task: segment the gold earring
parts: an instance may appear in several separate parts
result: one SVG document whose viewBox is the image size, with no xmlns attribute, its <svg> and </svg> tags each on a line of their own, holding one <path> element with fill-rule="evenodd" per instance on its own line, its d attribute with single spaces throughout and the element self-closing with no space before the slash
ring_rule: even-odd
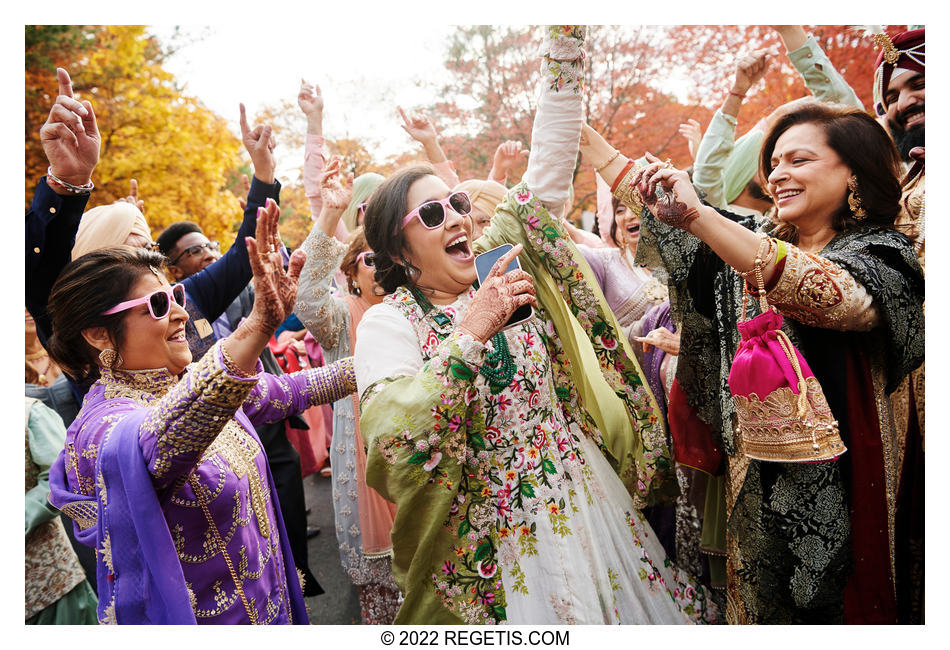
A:
<svg viewBox="0 0 950 650">
<path fill-rule="evenodd" d="M 862 204 L 857 185 L 857 180 L 855 176 L 851 176 L 848 182 L 849 192 L 848 199 L 849 208 L 854 218 L 860 221 L 867 217 L 867 214 Z"/>
<path fill-rule="evenodd" d="M 102 365 L 111 369 L 121 365 L 122 360 L 118 352 L 110 348 L 106 348 L 100 352 L 99 359 Z"/>
</svg>

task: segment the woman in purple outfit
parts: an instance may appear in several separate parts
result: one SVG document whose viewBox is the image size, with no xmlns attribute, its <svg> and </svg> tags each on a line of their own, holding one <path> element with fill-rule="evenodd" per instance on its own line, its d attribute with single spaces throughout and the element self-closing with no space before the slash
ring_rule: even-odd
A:
<svg viewBox="0 0 950 650">
<path fill-rule="evenodd" d="M 261 372 L 258 356 L 277 327 L 292 310 L 305 253 L 296 251 L 286 272 L 279 257 L 278 208 L 272 201 L 258 214 L 257 239 L 247 238 L 256 298 L 251 316 L 194 365 L 184 333 L 184 291 L 169 286 L 160 270 L 165 258 L 153 252 L 125 247 L 106 248 L 83 256 L 64 268 L 48 303 L 54 331 L 49 346 L 51 356 L 75 377 L 95 381 L 66 437 L 65 448 L 50 471 L 51 502 L 74 519 L 77 539 L 97 549 L 98 615 L 102 623 L 195 624 L 308 623 L 306 609 L 265 456 L 253 425 L 280 420 L 316 404 L 333 402 L 355 390 L 351 358 L 330 366 L 277 377 Z"/>
</svg>

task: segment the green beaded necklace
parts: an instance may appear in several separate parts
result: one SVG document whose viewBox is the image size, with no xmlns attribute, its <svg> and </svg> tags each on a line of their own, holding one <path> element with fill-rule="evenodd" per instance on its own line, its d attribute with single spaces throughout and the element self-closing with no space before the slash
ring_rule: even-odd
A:
<svg viewBox="0 0 950 650">
<path fill-rule="evenodd" d="M 486 354 L 485 361 L 479 368 L 479 373 L 484 376 L 489 386 L 491 394 L 498 394 L 510 385 L 516 371 L 516 366 L 512 358 L 506 338 L 500 330 L 492 337 L 493 351 Z M 440 310 L 436 309 L 426 296 L 413 287 L 410 291 L 426 317 L 430 316 L 438 327 L 433 328 L 441 340 L 451 332 L 452 319 Z M 429 316 L 433 308 L 436 312 Z"/>
</svg>

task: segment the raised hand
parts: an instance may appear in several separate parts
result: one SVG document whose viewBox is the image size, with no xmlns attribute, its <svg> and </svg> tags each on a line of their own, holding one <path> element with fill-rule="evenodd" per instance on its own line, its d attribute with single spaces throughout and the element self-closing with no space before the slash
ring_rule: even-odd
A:
<svg viewBox="0 0 950 650">
<path fill-rule="evenodd" d="M 297 99 L 298 105 L 305 115 L 309 117 L 314 114 L 322 114 L 324 103 L 319 85 L 312 85 L 301 78 L 301 84 Z"/>
<path fill-rule="evenodd" d="M 498 146 L 494 155 L 492 168 L 489 178 L 493 180 L 498 180 L 503 182 L 507 177 L 509 170 L 521 159 L 525 157 L 529 154 L 529 150 L 524 148 L 521 142 L 508 140 Z"/>
<path fill-rule="evenodd" d="M 353 173 L 348 174 L 344 177 L 341 171 L 342 162 L 338 156 L 333 156 L 322 173 L 319 180 L 321 197 L 323 201 L 324 209 L 344 211 L 352 199 L 353 193 Z"/>
<path fill-rule="evenodd" d="M 80 186 L 88 184 L 99 158 L 100 144 L 100 135 L 92 106 L 89 101 L 79 101 L 75 99 L 69 74 L 65 69 L 57 68 L 59 93 L 52 107 L 47 120 L 40 130 L 40 137 L 44 152 L 56 177 L 70 184 Z"/>
<path fill-rule="evenodd" d="M 126 197 L 119 198 L 116 202 L 127 202 L 135 206 L 139 211 L 144 213 L 144 201 L 138 198 L 138 187 L 136 179 L 130 179 L 130 194 Z"/>
<path fill-rule="evenodd" d="M 757 82 L 764 77 L 769 67 L 770 59 L 770 52 L 766 50 L 757 50 L 751 54 L 741 57 L 737 62 L 733 91 L 743 95 Z"/>
<path fill-rule="evenodd" d="M 425 114 L 421 113 L 416 113 L 410 117 L 405 113 L 401 107 L 397 106 L 398 113 L 403 121 L 402 128 L 415 140 L 423 144 L 436 140 L 438 136 L 435 127 Z"/>
<path fill-rule="evenodd" d="M 631 182 L 636 187 L 644 202 L 656 218 L 665 224 L 689 231 L 691 223 L 700 217 L 699 211 L 702 205 L 686 172 L 673 168 L 648 152 L 646 156 L 650 163 L 636 174 Z M 657 193 L 657 187 L 662 188 L 662 199 Z"/>
<path fill-rule="evenodd" d="M 296 299 L 299 276 L 306 258 L 305 252 L 299 248 L 291 255 L 288 270 L 284 269 L 280 252 L 282 244 L 278 233 L 279 207 L 272 199 L 268 199 L 265 206 L 258 210 L 256 237 L 246 239 L 248 256 L 253 275 L 255 298 L 251 314 L 245 322 L 251 332 L 269 339 L 280 325 L 293 310 Z"/>
<path fill-rule="evenodd" d="M 680 347 L 680 334 L 672 332 L 664 327 L 660 327 L 653 330 L 643 337 L 634 337 L 635 340 L 642 343 L 643 348 L 643 352 L 648 352 L 653 345 L 673 356 L 678 356 Z"/>
<path fill-rule="evenodd" d="M 459 325 L 459 330 L 484 344 L 501 329 L 519 307 L 528 304 L 538 307 L 532 277 L 526 272 L 519 269 L 503 273 L 503 269 L 524 249 L 519 243 L 510 251 L 498 259 L 476 293 L 465 315 Z"/>
<path fill-rule="evenodd" d="M 686 122 L 679 125 L 679 132 L 687 141 L 688 149 L 690 157 L 695 161 L 696 153 L 702 139 L 702 130 L 698 121 L 691 118 Z"/>
<path fill-rule="evenodd" d="M 269 184 L 274 183 L 276 164 L 273 152 L 276 142 L 270 125 L 259 125 L 252 129 L 248 125 L 245 106 L 241 102 L 240 107 L 240 124 L 243 143 L 251 158 L 254 169 L 254 175 L 262 182 Z"/>
</svg>

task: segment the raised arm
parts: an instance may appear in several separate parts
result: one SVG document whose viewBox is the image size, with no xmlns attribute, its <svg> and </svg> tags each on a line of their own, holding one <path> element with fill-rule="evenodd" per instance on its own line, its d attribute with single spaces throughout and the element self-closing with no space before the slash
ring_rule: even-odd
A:
<svg viewBox="0 0 950 650">
<path fill-rule="evenodd" d="M 257 213 L 267 202 L 279 203 L 280 182 L 275 179 L 276 162 L 273 153 L 275 144 L 270 126 L 258 126 L 251 130 L 247 122 L 245 107 L 241 103 L 240 108 L 242 139 L 252 161 L 254 175 L 248 195 L 242 223 L 232 245 L 222 257 L 201 271 L 183 280 L 190 299 L 209 322 L 216 320 L 245 288 L 252 276 L 252 268 L 249 261 L 245 240 L 255 233 Z"/>
<path fill-rule="evenodd" d="M 769 67 L 769 54 L 764 49 L 738 59 L 733 83 L 721 107 L 714 115 L 707 130 L 699 144 L 694 163 L 693 182 L 696 187 L 704 192 L 706 201 L 714 206 L 725 207 L 727 203 L 723 182 L 723 173 L 736 141 L 735 134 L 739 112 L 744 98 L 753 85 L 763 78 Z"/>
<path fill-rule="evenodd" d="M 339 160 L 334 158 L 319 181 L 324 195 L 322 213 L 302 246 L 308 257 L 301 275 L 295 313 L 324 349 L 334 348 L 347 337 L 348 309 L 343 299 L 334 296 L 330 290 L 330 282 L 348 247 L 333 236 L 341 216 L 352 196 L 352 178 L 346 183 L 340 183 Z"/>
<path fill-rule="evenodd" d="M 806 87 L 819 101 L 846 104 L 863 109 L 863 105 L 853 89 L 835 68 L 814 37 L 806 33 L 801 25 L 772 25 L 785 46 L 789 60 L 803 78 Z"/>
<path fill-rule="evenodd" d="M 520 141 L 515 141 L 509 140 L 500 144 L 496 150 L 493 159 L 493 164 L 488 176 L 488 180 L 492 180 L 506 186 L 509 170 L 524 157 L 528 155 L 529 151 L 525 149 Z"/>
<path fill-rule="evenodd" d="M 578 26 L 568 27 L 568 33 L 558 26 L 547 27 L 542 44 L 542 71 L 541 92 L 532 131 L 531 147 L 527 169 L 523 178 L 530 189 L 553 215 L 559 218 L 564 217 L 564 207 L 568 197 L 576 162 L 581 129 L 583 125 L 583 53 L 584 29 Z"/>
<path fill-rule="evenodd" d="M 435 169 L 438 175 L 450 188 L 456 186 L 460 181 L 451 163 L 445 155 L 438 141 L 438 135 L 434 125 L 425 114 L 421 112 L 408 116 L 401 107 L 397 106 L 397 110 L 402 120 L 402 127 L 412 139 L 422 144 L 427 158 Z"/>
<path fill-rule="evenodd" d="M 51 288 L 63 267 L 68 263 L 80 221 L 92 188 L 92 175 L 99 158 L 100 136 L 94 111 L 90 101 L 75 99 L 68 71 L 57 67 L 58 95 L 40 132 L 40 139 L 49 164 L 49 173 L 40 179 L 26 217 L 25 238 L 25 254 L 26 306 L 35 319 L 40 340 L 44 342 L 51 332 L 46 307 Z"/>
<path fill-rule="evenodd" d="M 760 285 L 760 276 L 753 272 L 757 260 L 761 260 L 761 280 L 766 290 L 766 300 L 784 314 L 807 324 L 831 329 L 866 331 L 880 323 L 880 316 L 869 293 L 847 270 L 832 261 L 804 251 L 794 246 L 751 231 L 700 202 L 686 173 L 663 165 L 650 155 L 652 164 L 637 172 L 631 183 L 656 219 L 669 226 L 685 230 L 705 242 L 720 259 L 744 276 L 750 287 L 757 289 Z M 823 287 L 820 291 L 800 287 L 807 277 L 811 287 Z M 662 187 L 665 196 L 661 199 L 657 194 L 657 187 Z"/>
<path fill-rule="evenodd" d="M 311 85 L 302 79 L 297 101 L 299 107 L 306 117 L 307 125 L 305 140 L 305 146 L 303 176 L 304 189 L 310 205 L 312 219 L 316 220 L 320 214 L 322 207 L 322 201 L 319 184 L 319 178 L 326 164 L 326 157 L 324 152 L 325 142 L 322 123 L 324 103 L 319 85 Z"/>
</svg>

